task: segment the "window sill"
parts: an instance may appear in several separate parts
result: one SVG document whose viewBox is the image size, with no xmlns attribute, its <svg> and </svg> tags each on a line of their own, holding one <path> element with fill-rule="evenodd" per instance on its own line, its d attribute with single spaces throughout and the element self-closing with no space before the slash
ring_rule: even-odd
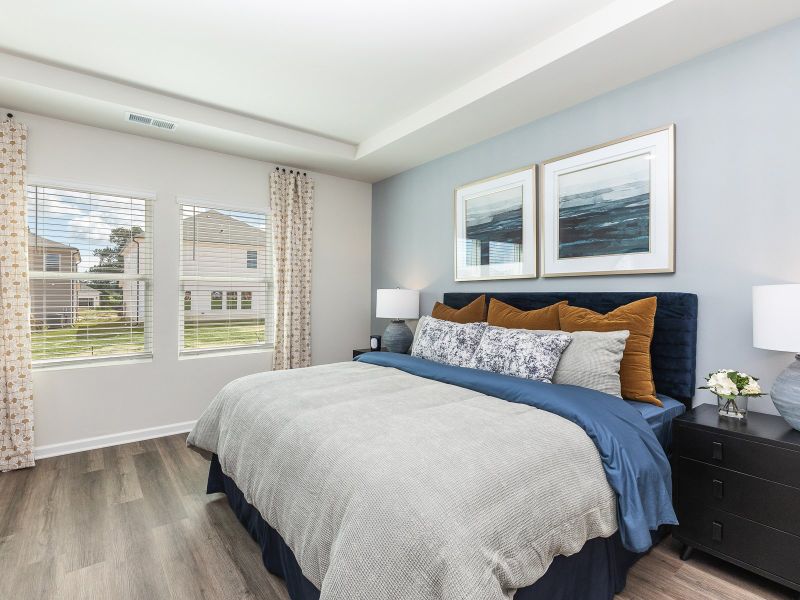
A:
<svg viewBox="0 0 800 600">
<path fill-rule="evenodd" d="M 56 370 L 79 369 L 93 367 L 127 365 L 134 364 L 149 363 L 153 361 L 153 353 L 145 353 L 136 355 L 122 356 L 115 356 L 91 358 L 57 359 L 37 362 L 33 362 L 32 366 L 34 371 L 45 371 Z"/>
<path fill-rule="evenodd" d="M 204 358 L 242 355 L 251 354 L 263 354 L 272 352 L 275 346 L 269 345 L 261 345 L 257 346 L 223 349 L 218 348 L 205 350 L 185 351 L 180 352 L 179 356 L 179 360 L 192 360 Z"/>
</svg>

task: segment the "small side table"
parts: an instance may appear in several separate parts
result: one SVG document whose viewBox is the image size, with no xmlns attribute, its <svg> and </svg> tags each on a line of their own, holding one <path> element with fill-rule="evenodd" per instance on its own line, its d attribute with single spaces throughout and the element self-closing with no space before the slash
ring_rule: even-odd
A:
<svg viewBox="0 0 800 600">
<path fill-rule="evenodd" d="M 800 499 L 800 432 L 794 430 L 780 417 L 750 411 L 745 422 L 718 416 L 716 405 L 703 404 L 673 421 L 673 475 L 675 483 L 674 501 L 680 524 L 672 532 L 673 537 L 685 545 L 681 557 L 685 561 L 696 548 L 800 592 Z"/>
</svg>

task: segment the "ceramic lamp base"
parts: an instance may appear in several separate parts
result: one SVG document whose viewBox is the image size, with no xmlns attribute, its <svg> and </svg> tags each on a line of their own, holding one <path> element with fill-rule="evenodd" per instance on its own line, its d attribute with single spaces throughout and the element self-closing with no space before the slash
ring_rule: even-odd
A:
<svg viewBox="0 0 800 600">
<path fill-rule="evenodd" d="M 772 387 L 771 393 L 771 397 L 776 408 L 782 417 L 795 429 L 800 431 L 800 354 L 795 356 L 795 361 L 786 368 L 778 377 Z"/>
<path fill-rule="evenodd" d="M 383 346 L 391 352 L 402 353 L 406 353 L 409 349 L 413 341 L 413 334 L 407 325 L 404 320 L 392 320 L 386 328 L 383 335 Z"/>
</svg>

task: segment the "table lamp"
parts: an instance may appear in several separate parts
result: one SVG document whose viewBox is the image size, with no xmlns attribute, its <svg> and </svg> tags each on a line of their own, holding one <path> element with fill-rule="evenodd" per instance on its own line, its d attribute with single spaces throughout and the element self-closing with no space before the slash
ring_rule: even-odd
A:
<svg viewBox="0 0 800 600">
<path fill-rule="evenodd" d="M 781 285 L 753 286 L 753 345 L 758 348 L 780 351 L 795 352 L 800 351 L 800 284 L 783 284 Z M 771 390 L 771 397 L 776 408 L 781 415 L 793 428 L 800 430 L 800 354 L 795 354 L 795 360 L 777 378 Z"/>
<path fill-rule="evenodd" d="M 392 319 L 384 331 L 383 338 L 384 345 L 390 352 L 406 353 L 412 344 L 413 334 L 404 319 L 417 319 L 419 315 L 419 290 L 397 289 L 378 289 L 376 301 L 376 317 Z"/>
</svg>

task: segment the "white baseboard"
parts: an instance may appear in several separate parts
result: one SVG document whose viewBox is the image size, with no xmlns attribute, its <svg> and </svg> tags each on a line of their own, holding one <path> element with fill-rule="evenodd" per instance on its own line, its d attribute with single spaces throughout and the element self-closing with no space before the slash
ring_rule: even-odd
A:
<svg viewBox="0 0 800 600">
<path fill-rule="evenodd" d="M 188 421 L 179 423 L 100 436 L 66 442 L 34 447 L 34 459 L 40 459 L 128 443 L 167 436 L 180 433 L 185 433 L 191 430 L 196 421 Z"/>
</svg>

